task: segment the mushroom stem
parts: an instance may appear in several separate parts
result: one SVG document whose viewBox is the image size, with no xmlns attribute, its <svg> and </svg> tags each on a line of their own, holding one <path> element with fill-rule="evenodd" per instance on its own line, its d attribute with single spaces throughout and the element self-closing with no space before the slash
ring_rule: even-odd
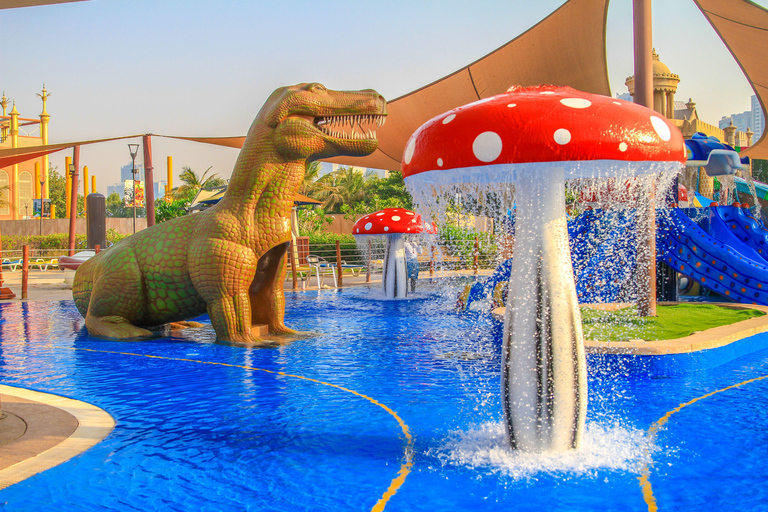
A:
<svg viewBox="0 0 768 512">
<path fill-rule="evenodd" d="M 502 374 L 502 392 L 508 438 L 512 448 L 532 452 L 561 451 L 578 448 L 584 429 L 587 399 L 586 364 L 581 323 L 569 249 L 564 199 L 564 171 L 561 167 L 545 173 L 538 169 L 518 171 L 516 186 L 516 229 L 515 250 L 509 289 L 510 297 L 505 317 Z"/>
<path fill-rule="evenodd" d="M 388 298 L 405 298 L 407 295 L 407 280 L 406 261 L 404 243 L 404 238 L 402 234 L 391 234 L 387 236 L 387 242 L 383 265 L 383 275 L 382 279 L 384 295 Z"/>
</svg>

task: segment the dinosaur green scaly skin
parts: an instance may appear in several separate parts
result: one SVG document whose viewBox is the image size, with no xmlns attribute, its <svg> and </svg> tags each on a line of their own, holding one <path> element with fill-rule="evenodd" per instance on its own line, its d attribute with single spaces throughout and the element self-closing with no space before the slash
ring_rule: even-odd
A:
<svg viewBox="0 0 768 512">
<path fill-rule="evenodd" d="M 152 335 L 146 328 L 192 318 L 208 312 L 218 339 L 227 342 L 248 344 L 259 341 L 252 333 L 252 325 L 268 325 L 270 333 L 285 334 L 296 332 L 285 326 L 283 285 L 286 275 L 285 257 L 290 239 L 290 217 L 294 196 L 302 182 L 307 162 L 335 156 L 362 156 L 374 152 L 378 144 L 373 131 L 386 116 L 386 102 L 373 90 L 336 92 L 313 83 L 280 88 L 271 95 L 253 122 L 232 174 L 226 194 L 217 205 L 201 213 L 174 219 L 139 232 L 83 263 L 77 271 L 73 286 L 73 297 L 91 335 L 122 339 Z"/>
</svg>

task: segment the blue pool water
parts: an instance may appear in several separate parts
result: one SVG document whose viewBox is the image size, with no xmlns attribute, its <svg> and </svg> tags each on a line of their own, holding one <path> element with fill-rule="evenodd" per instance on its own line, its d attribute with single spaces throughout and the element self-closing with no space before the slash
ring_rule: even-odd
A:
<svg viewBox="0 0 768 512">
<path fill-rule="evenodd" d="M 287 294 L 287 324 L 318 335 L 278 348 L 248 349 L 217 345 L 210 327 L 179 332 L 178 336 L 139 342 L 110 342 L 89 337 L 72 302 L 0 305 L 0 383 L 63 395 L 95 404 L 116 418 L 116 430 L 90 451 L 0 492 L 0 506 L 7 511 L 116 510 L 242 511 L 359 511 L 363 510 L 412 511 L 456 510 L 649 511 L 648 499 L 660 510 L 768 510 L 768 378 L 708 396 L 673 413 L 657 434 L 647 433 L 652 424 L 681 404 L 738 383 L 768 375 L 768 351 L 761 350 L 718 367 L 667 378 L 593 374 L 589 382 L 590 399 L 585 447 L 580 452 L 542 457 L 512 453 L 504 447 L 499 390 L 500 349 L 490 321 L 452 313 L 455 294 L 425 291 L 429 299 L 402 301 L 371 300 L 368 289 Z M 638 478 L 647 473 L 645 496 Z"/>
</svg>

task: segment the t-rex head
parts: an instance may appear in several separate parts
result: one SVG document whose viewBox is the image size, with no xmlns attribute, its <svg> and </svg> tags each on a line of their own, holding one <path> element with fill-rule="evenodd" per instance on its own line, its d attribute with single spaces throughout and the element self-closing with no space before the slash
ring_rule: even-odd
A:
<svg viewBox="0 0 768 512">
<path fill-rule="evenodd" d="M 256 118 L 273 130 L 273 141 L 276 149 L 286 160 L 313 160 L 338 156 L 366 156 L 378 148 L 375 129 L 383 124 L 386 116 L 386 100 L 374 90 L 350 91 L 337 91 L 329 90 L 319 83 L 307 83 L 282 87 L 273 92 L 264 105 Z"/>
</svg>

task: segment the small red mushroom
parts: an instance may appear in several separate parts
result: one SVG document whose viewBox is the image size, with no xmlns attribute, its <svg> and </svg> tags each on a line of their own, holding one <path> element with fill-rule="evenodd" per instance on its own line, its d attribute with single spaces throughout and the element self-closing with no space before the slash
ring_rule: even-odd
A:
<svg viewBox="0 0 768 512">
<path fill-rule="evenodd" d="M 409 192 L 425 207 L 437 190 L 477 190 L 482 184 L 515 183 L 516 241 L 504 335 L 502 378 L 507 432 L 512 447 L 535 452 L 576 448 L 583 434 L 587 400 L 586 369 L 581 322 L 571 264 L 565 213 L 564 186 L 566 179 L 626 178 L 682 169 L 687 159 L 681 132 L 660 114 L 636 104 L 604 96 L 581 92 L 568 87 L 541 86 L 516 89 L 445 112 L 424 124 L 408 139 L 401 166 Z"/>
<path fill-rule="evenodd" d="M 353 236 L 375 235 L 387 237 L 387 242 L 383 265 L 382 285 L 385 296 L 389 298 L 403 298 L 407 296 L 407 284 L 406 261 L 403 234 L 432 234 L 438 231 L 434 224 L 429 225 L 423 221 L 420 215 L 403 208 L 388 208 L 365 216 L 357 220 L 353 226 Z"/>
<path fill-rule="evenodd" d="M 423 222 L 421 216 L 412 211 L 402 208 L 388 208 L 365 216 L 357 220 L 353 226 L 353 235 L 385 235 L 398 233 L 403 234 L 432 233 L 436 233 L 436 226 L 432 225 L 430 226 Z"/>
</svg>

